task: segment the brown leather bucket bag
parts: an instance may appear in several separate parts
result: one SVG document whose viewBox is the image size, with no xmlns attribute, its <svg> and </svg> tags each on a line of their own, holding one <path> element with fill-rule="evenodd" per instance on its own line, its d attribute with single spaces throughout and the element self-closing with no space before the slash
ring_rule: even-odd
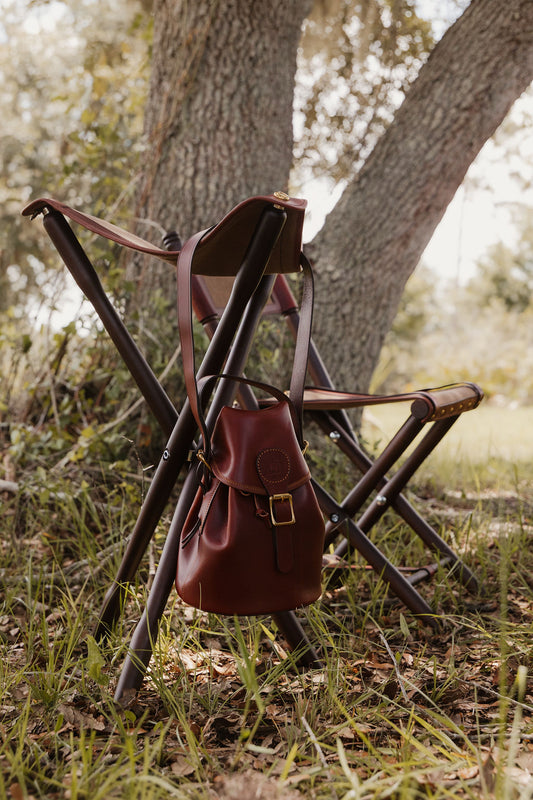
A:
<svg viewBox="0 0 533 800">
<path fill-rule="evenodd" d="M 290 399 L 275 387 L 228 375 L 205 377 L 198 381 L 195 376 L 190 297 L 191 264 L 201 233 L 185 244 L 178 262 L 178 314 L 186 385 L 191 408 L 202 435 L 202 446 L 197 452 L 199 485 L 181 534 L 177 565 L 176 588 L 185 602 L 200 609 L 225 614 L 259 614 L 293 609 L 314 602 L 321 594 L 321 572 L 324 538 L 324 521 L 311 484 L 311 477 L 304 456 L 306 447 L 301 428 L 303 390 L 312 316 L 312 276 L 308 262 L 302 256 L 305 279 L 300 330 L 296 345 Z M 222 409 L 209 436 L 203 410 L 204 396 L 218 378 L 235 381 L 267 391 L 275 399 L 266 406 L 249 409 L 227 406 Z"/>
</svg>

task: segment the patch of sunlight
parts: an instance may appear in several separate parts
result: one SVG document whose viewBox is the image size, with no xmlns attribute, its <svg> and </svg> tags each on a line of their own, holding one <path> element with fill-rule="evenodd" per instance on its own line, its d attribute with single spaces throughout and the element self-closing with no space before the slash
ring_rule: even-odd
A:
<svg viewBox="0 0 533 800">
<path fill-rule="evenodd" d="M 514 463 L 525 462 L 531 463 L 533 452 L 533 407 L 521 407 L 513 408 L 497 407 L 486 403 L 477 408 L 462 415 L 438 446 L 440 456 L 482 464 L 490 459 L 500 459 Z M 394 434 L 408 414 L 408 407 L 404 403 L 402 406 L 374 407 L 363 414 L 363 435 L 370 443 L 378 445 Z"/>
</svg>

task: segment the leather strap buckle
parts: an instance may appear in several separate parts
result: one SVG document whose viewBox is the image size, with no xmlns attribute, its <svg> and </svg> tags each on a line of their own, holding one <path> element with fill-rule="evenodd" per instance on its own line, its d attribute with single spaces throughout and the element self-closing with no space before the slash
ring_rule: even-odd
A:
<svg viewBox="0 0 533 800">
<path fill-rule="evenodd" d="M 293 505 L 292 496 L 290 493 L 285 493 L 281 494 L 276 494 L 269 497 L 270 516 L 273 526 L 277 527 L 294 524 L 295 522 L 295 517 Z M 290 519 L 286 520 L 277 520 L 275 512 L 275 504 L 278 503 L 289 503 L 289 507 Z"/>
<path fill-rule="evenodd" d="M 213 472 L 212 468 L 205 457 L 204 451 L 202 450 L 197 450 L 196 452 L 196 456 L 197 458 L 208 470 L 211 474 Z"/>
</svg>

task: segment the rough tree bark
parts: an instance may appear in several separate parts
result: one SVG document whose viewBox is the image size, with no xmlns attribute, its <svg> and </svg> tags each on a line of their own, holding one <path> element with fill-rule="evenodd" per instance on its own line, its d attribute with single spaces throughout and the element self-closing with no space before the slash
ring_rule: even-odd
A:
<svg viewBox="0 0 533 800">
<path fill-rule="evenodd" d="M 391 326 L 405 285 L 472 161 L 505 117 L 515 99 L 527 88 L 533 77 L 533 4 L 528 0 L 475 0 L 435 47 L 390 126 L 377 145 L 355 181 L 347 188 L 312 245 L 317 275 L 316 336 L 323 349 L 329 349 L 329 362 L 339 383 L 366 391 L 385 336 Z M 351 331 L 351 337 L 338 336 L 338 331 Z M 469 324 L 465 319 L 465 344 Z"/>
<path fill-rule="evenodd" d="M 264 3 L 252 3 L 247 0 L 154 0 L 154 36 L 151 83 L 145 118 L 145 129 L 149 144 L 137 216 L 150 222 L 154 221 L 168 230 L 176 227 L 183 239 L 217 221 L 235 205 L 248 196 L 287 189 L 292 159 L 293 136 L 292 123 L 294 83 L 297 53 L 302 24 L 312 5 L 312 0 L 270 0 Z M 166 277 L 154 275 L 153 261 L 141 268 L 139 260 L 134 266 L 134 277 L 141 282 L 138 293 L 143 306 L 145 283 L 150 287 Z"/>
<path fill-rule="evenodd" d="M 533 78 L 533 3 L 529 0 L 475 0 L 435 48 L 389 128 L 357 177 L 346 190 L 310 248 L 317 272 L 316 336 L 335 378 L 344 386 L 366 390 L 406 282 L 474 157 Z M 266 3 L 252 3 L 247 0 L 156 0 L 152 85 L 145 121 L 150 147 L 138 215 L 178 229 L 185 236 L 217 220 L 234 204 L 250 194 L 286 189 L 292 158 L 292 110 L 296 55 L 302 23 L 312 4 L 311 0 L 270 0 Z M 135 275 L 142 284 L 142 270 Z"/>
</svg>

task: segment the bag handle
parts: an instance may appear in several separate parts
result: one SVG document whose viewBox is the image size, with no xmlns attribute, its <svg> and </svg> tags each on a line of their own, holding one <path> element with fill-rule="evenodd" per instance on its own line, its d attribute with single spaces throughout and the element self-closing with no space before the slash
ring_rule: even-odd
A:
<svg viewBox="0 0 533 800">
<path fill-rule="evenodd" d="M 299 438 L 298 433 L 298 420 L 295 407 L 289 396 L 273 385 L 225 373 L 220 374 L 204 376 L 197 381 L 198 394 L 201 412 L 201 418 L 199 422 L 202 433 L 203 441 L 202 447 L 200 451 L 203 457 L 199 460 L 209 463 L 211 455 L 211 450 L 210 439 L 205 428 L 205 423 L 203 415 L 203 409 L 212 386 L 218 379 L 224 379 L 257 388 L 271 395 L 280 403 L 286 403 L 289 408 L 299 446 L 304 455 L 308 447 L 308 441 Z"/>
<path fill-rule="evenodd" d="M 178 323 L 182 352 L 182 358 L 186 390 L 192 413 L 200 429 L 205 447 L 208 441 L 208 435 L 197 383 L 194 352 L 192 304 L 192 268 L 195 251 L 203 238 L 210 229 L 198 232 L 186 241 L 179 255 L 177 269 Z M 295 429 L 300 446 L 304 447 L 303 432 L 303 399 L 312 323 L 314 288 L 312 271 L 309 261 L 301 251 L 300 262 L 304 278 L 300 318 L 294 354 L 289 395 L 294 409 Z M 265 387 L 275 395 L 279 390 L 272 391 L 273 387 L 266 384 L 255 384 L 250 385 Z M 226 378 L 239 379 L 226 375 Z"/>
</svg>

